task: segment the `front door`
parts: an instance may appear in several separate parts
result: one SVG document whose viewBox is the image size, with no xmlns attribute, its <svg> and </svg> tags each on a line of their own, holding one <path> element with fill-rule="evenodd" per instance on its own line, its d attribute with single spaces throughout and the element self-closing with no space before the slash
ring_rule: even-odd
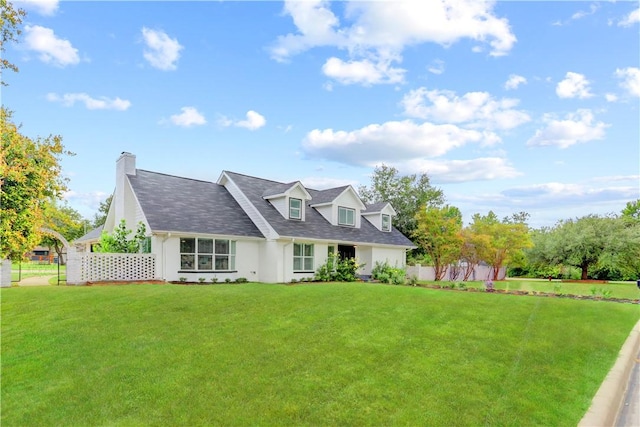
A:
<svg viewBox="0 0 640 427">
<path fill-rule="evenodd" d="M 355 258 L 356 256 L 356 250 L 355 246 L 343 245 L 338 245 L 338 252 L 340 259 L 346 259 Z"/>
</svg>

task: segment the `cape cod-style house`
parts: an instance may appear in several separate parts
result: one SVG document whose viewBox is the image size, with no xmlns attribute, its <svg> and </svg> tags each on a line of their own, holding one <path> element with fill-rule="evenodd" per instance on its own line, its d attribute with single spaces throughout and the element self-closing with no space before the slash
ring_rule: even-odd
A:
<svg viewBox="0 0 640 427">
<path fill-rule="evenodd" d="M 394 208 L 388 203 L 364 204 L 351 185 L 319 191 L 307 188 L 299 181 L 283 183 L 223 170 L 216 183 L 136 169 L 136 156 L 125 151 L 116 162 L 116 188 L 104 228 L 109 234 L 124 219 L 128 228 L 135 230 L 139 221 L 145 224 L 150 245 L 147 249 L 156 256 L 156 277 L 168 281 L 209 279 L 216 277 L 220 281 L 242 277 L 252 281 L 278 283 L 312 277 L 319 266 L 323 265 L 330 254 L 356 258 L 363 266 L 358 274 L 369 275 L 377 262 L 387 262 L 393 266 L 404 267 L 406 251 L 415 246 L 393 226 Z M 87 251 L 99 238 L 99 232 L 94 232 L 75 242 L 85 245 Z"/>
</svg>

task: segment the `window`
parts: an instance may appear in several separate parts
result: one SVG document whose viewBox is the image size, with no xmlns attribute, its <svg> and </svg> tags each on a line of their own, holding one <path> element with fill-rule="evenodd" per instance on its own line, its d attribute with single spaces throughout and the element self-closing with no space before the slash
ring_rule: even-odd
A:
<svg viewBox="0 0 640 427">
<path fill-rule="evenodd" d="M 293 254 L 293 268 L 294 272 L 307 271 L 314 271 L 314 244 L 300 244 L 294 243 Z"/>
<path fill-rule="evenodd" d="M 231 240 L 219 239 L 187 238 L 181 238 L 180 243 L 181 270 L 208 271 L 230 271 L 235 270 L 235 262 L 236 242 Z"/>
<path fill-rule="evenodd" d="M 382 214 L 382 231 L 390 231 L 391 229 L 391 222 L 390 215 L 384 214 Z"/>
<path fill-rule="evenodd" d="M 302 217 L 302 199 L 290 198 L 289 201 L 289 218 L 294 219 L 301 219 Z"/>
<path fill-rule="evenodd" d="M 350 208 L 338 207 L 338 224 L 340 225 L 355 226 L 355 210 Z"/>
</svg>

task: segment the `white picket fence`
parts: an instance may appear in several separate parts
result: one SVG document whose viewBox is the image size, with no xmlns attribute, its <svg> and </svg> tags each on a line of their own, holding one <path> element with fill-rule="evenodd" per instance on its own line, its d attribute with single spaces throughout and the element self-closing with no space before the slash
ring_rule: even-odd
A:
<svg viewBox="0 0 640 427">
<path fill-rule="evenodd" d="M 435 281 L 435 268 L 431 266 L 422 266 L 418 264 L 418 265 L 406 267 L 407 277 L 415 277 L 419 280 L 426 281 Z M 474 281 L 479 280 L 484 281 L 493 277 L 493 271 L 492 267 L 484 265 L 476 265 L 471 275 L 467 280 Z M 452 267 L 449 267 L 441 281 L 463 281 L 463 272 L 461 271 L 456 272 Z M 506 268 L 503 267 L 499 270 L 498 279 L 502 280 L 506 278 Z"/>
<path fill-rule="evenodd" d="M 133 281 L 156 280 L 156 261 L 155 254 L 98 253 L 79 253 L 72 251 L 68 254 L 67 269 L 67 284 L 84 284 L 88 282 L 115 281 Z"/>
</svg>

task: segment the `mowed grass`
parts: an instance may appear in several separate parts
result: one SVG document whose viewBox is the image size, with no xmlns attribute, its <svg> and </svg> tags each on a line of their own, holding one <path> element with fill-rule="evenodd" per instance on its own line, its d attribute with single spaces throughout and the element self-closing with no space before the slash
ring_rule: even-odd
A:
<svg viewBox="0 0 640 427">
<path fill-rule="evenodd" d="M 440 290 L 359 283 L 285 286 L 257 284 L 194 286 L 161 285 L 13 288 L 2 290 L 2 425 L 313 425 L 513 425 L 577 425 L 640 314 L 639 305 L 481 293 L 445 292 Z"/>
</svg>

